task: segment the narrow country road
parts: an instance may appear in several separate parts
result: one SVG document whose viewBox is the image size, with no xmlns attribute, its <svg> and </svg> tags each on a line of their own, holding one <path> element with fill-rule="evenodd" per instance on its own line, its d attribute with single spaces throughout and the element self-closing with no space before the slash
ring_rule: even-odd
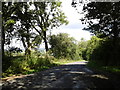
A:
<svg viewBox="0 0 120 90">
<path fill-rule="evenodd" d="M 78 62 L 70 63 L 56 67 L 54 67 L 50 69 L 36 73 L 27 75 L 24 75 L 20 77 L 15 78 L 10 80 L 4 81 L 3 82 L 2 86 L 3 90 L 42 90 L 46 88 L 48 90 L 54 90 L 52 89 L 60 90 L 67 89 L 74 90 L 78 89 L 79 90 L 92 90 L 94 88 L 113 88 L 117 90 L 117 88 L 119 88 L 120 89 L 119 87 L 116 87 L 112 81 L 106 76 L 95 72 L 87 68 L 86 65 L 87 62 L 85 61 L 81 61 L 83 62 Z"/>
</svg>

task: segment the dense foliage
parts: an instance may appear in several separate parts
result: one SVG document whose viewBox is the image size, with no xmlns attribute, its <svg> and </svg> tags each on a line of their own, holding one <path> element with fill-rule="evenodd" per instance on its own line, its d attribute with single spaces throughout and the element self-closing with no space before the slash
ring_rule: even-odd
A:
<svg viewBox="0 0 120 90">
<path fill-rule="evenodd" d="M 50 50 L 51 50 L 54 57 L 58 58 L 62 58 L 75 59 L 80 59 L 80 58 L 77 46 L 75 39 L 72 37 L 68 37 L 70 36 L 66 33 L 61 33 L 59 34 L 50 36 L 49 42 L 51 46 Z"/>
<path fill-rule="evenodd" d="M 34 2 L 33 4 L 35 7 L 34 14 L 33 12 L 34 18 L 33 22 L 32 24 L 33 28 L 37 31 L 42 38 L 45 44 L 45 48 L 47 52 L 48 50 L 48 43 L 47 36 L 46 32 L 49 30 L 54 29 L 52 28 L 56 28 L 63 24 L 68 24 L 68 20 L 67 22 L 66 17 L 64 13 L 62 12 L 61 7 L 61 2 L 57 1 L 58 2 Z"/>
<path fill-rule="evenodd" d="M 87 60 L 86 55 L 86 48 L 87 50 L 88 40 L 87 42 L 84 38 L 80 38 L 82 39 L 78 42 L 77 46 L 78 48 L 79 55 L 83 60 Z"/>
<path fill-rule="evenodd" d="M 83 4 L 84 4 L 83 9 L 84 17 L 83 16 L 80 20 L 84 23 L 87 23 L 88 24 L 88 28 L 84 28 L 87 30 L 102 38 L 104 37 L 115 38 L 120 37 L 119 35 L 120 33 L 120 25 L 119 27 L 120 21 L 120 2 L 92 2 L 84 3 L 84 0 L 83 1 L 82 5 Z M 72 1 L 74 1 L 73 5 L 74 7 L 79 3 L 75 3 L 75 0 Z"/>
<path fill-rule="evenodd" d="M 59 61 L 63 59 L 65 59 L 62 61 L 75 60 L 73 61 L 82 59 L 91 61 L 97 63 L 95 62 L 100 63 L 104 65 L 119 66 L 120 64 L 120 11 L 120 7 L 119 2 L 114 2 L 116 3 L 110 2 L 106 3 L 92 2 L 84 4 L 83 8 L 84 18 L 79 19 L 84 23 L 88 23 L 88 27 L 83 29 L 91 32 L 95 35 L 91 39 L 87 41 L 82 38 L 79 42 L 77 41 L 72 37 L 65 33 L 59 33 L 61 34 L 47 36 L 47 31 L 50 30 L 50 31 L 54 28 L 56 28 L 63 24 L 68 24 L 68 22 L 64 13 L 62 12 L 61 7 L 61 2 L 27 2 L 19 2 L 14 3 L 10 2 L 3 2 L 2 9 L 3 7 L 2 16 L 3 14 L 2 21 L 2 30 L 3 28 L 2 34 L 3 38 L 2 39 L 2 44 L 3 68 L 4 76 L 7 76 L 11 74 L 25 74 L 37 71 L 57 65 L 52 62 L 55 61 Z M 14 37 L 18 40 L 22 41 L 23 47 L 24 45 L 25 52 L 22 52 L 21 48 L 15 47 L 11 47 L 7 50 L 4 50 L 4 45 L 10 45 Z M 46 53 L 43 53 L 36 51 L 39 46 L 42 42 L 43 40 L 45 44 Z M 49 49 L 48 47 L 48 43 L 49 43 L 51 47 Z M 74 6 L 78 3 L 72 3 Z M 32 5 L 33 9 L 30 9 Z M 97 23 L 94 22 L 97 21 Z"/>
<path fill-rule="evenodd" d="M 90 38 L 92 39 L 88 41 L 87 49 L 85 51 L 85 55 L 87 59 L 87 60 L 100 62 L 101 63 L 104 65 L 112 65 L 119 66 L 120 64 L 119 57 L 120 59 L 119 53 L 120 55 L 120 43 L 117 44 L 115 48 L 113 42 L 114 39 L 101 39 L 94 36 L 95 37 Z M 120 42 L 120 38 L 119 40 L 116 42 Z"/>
<path fill-rule="evenodd" d="M 50 62 L 51 57 L 46 56 L 46 54 L 41 57 L 38 56 L 37 53 L 31 53 L 34 51 L 38 48 L 42 41 L 44 41 L 46 51 L 48 51 L 48 44 L 46 31 L 51 30 L 54 28 L 56 28 L 63 24 L 67 24 L 68 22 L 65 15 L 61 9 L 61 2 L 57 1 L 58 2 L 2 2 L 2 25 L 2 47 L 2 51 L 3 63 L 2 61 L 3 67 L 3 72 L 9 73 L 13 74 L 18 73 L 28 72 L 33 69 L 33 70 L 37 70 L 42 67 L 45 67 L 50 66 L 55 64 L 51 63 Z M 22 42 L 25 52 L 22 52 L 17 46 L 15 47 L 10 47 L 11 41 L 14 39 L 16 39 Z M 8 50 L 6 50 L 4 49 L 5 45 L 8 45 Z M 39 54 L 43 55 L 40 53 L 39 53 Z M 54 58 L 51 59 L 54 60 Z"/>
<path fill-rule="evenodd" d="M 105 65 L 120 65 L 120 56 L 119 58 L 120 50 L 120 31 L 120 2 L 92 2 L 84 3 L 84 0 L 80 3 L 81 2 L 77 3 L 77 1 L 73 0 L 72 4 L 76 9 L 78 3 L 79 4 L 84 4 L 83 6 L 83 10 L 84 18 L 83 16 L 80 20 L 84 23 L 87 23 L 88 27 L 83 29 L 86 30 L 92 33 L 98 37 L 92 37 L 90 41 L 88 41 L 88 45 L 86 50 L 84 51 L 86 54 L 86 58 L 91 61 L 98 61 L 104 64 Z"/>
<path fill-rule="evenodd" d="M 4 58 L 6 59 L 3 64 L 2 67 L 3 65 L 3 71 L 2 69 L 3 73 L 3 77 L 15 75 L 22 74 L 27 74 L 35 72 L 42 70 L 47 69 L 53 66 L 55 66 L 58 64 L 54 64 L 53 61 L 54 59 L 55 61 L 55 58 L 51 56 L 48 55 L 50 54 L 42 54 L 39 52 L 31 52 L 31 56 L 30 58 L 26 60 L 26 56 L 25 58 L 24 54 L 20 53 L 19 54 L 17 53 L 11 53 L 13 54 L 9 56 L 8 53 L 5 52 L 6 56 L 5 54 L 6 57 Z"/>
<path fill-rule="evenodd" d="M 54 27 L 58 27 L 63 24 L 67 24 L 68 22 L 66 19 L 66 17 L 62 11 L 60 7 L 61 7 L 61 2 L 36 2 L 38 3 L 32 2 L 3 2 L 2 4 L 3 12 L 2 23 L 3 21 L 2 27 L 3 33 L 2 31 L 3 36 L 2 45 L 2 50 L 4 53 L 4 45 L 10 45 L 11 41 L 14 37 L 15 38 L 18 40 L 22 41 L 23 47 L 24 45 L 25 53 L 26 55 L 30 55 L 31 49 L 33 49 L 39 46 L 40 45 L 42 40 L 44 41 L 45 45 L 46 51 L 48 51 L 47 37 L 46 32 L 49 30 L 53 29 Z M 32 10 L 31 8 L 32 6 Z"/>
</svg>

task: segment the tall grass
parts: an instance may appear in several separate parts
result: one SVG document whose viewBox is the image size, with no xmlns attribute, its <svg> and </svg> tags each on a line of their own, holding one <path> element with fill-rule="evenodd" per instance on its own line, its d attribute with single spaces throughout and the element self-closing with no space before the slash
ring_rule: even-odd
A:
<svg viewBox="0 0 120 90">
<path fill-rule="evenodd" d="M 56 66 L 63 64 L 69 63 L 72 62 L 79 61 L 81 60 L 77 60 L 61 59 L 57 59 L 52 56 L 51 57 L 49 53 L 32 52 L 31 51 L 31 55 L 28 57 L 23 54 L 11 54 L 11 56 L 7 56 L 4 63 L 3 68 L 4 68 L 3 77 L 11 76 L 13 75 L 24 74 L 28 74 L 36 72 L 47 69 L 51 67 Z"/>
<path fill-rule="evenodd" d="M 97 61 L 89 61 L 89 63 L 87 65 L 88 67 L 93 68 L 97 70 L 99 70 L 113 73 L 119 73 L 120 75 L 120 66 L 112 66 L 108 65 L 110 66 L 106 65 L 108 66 L 104 65 L 104 63 Z"/>
<path fill-rule="evenodd" d="M 3 77 L 9 76 L 17 74 L 27 74 L 35 72 L 42 70 L 47 69 L 53 66 L 55 66 L 57 65 L 53 63 L 53 62 L 55 58 L 51 56 L 50 56 L 47 54 L 42 54 L 42 55 L 38 52 L 32 52 L 30 57 L 28 58 L 25 57 L 27 56 L 17 56 L 19 55 L 15 56 L 12 56 L 10 60 L 8 59 L 7 57 L 8 61 L 10 61 L 10 65 L 9 66 L 3 73 Z M 6 64 L 4 64 L 4 68 L 8 63 L 9 65 L 9 63 L 5 62 Z"/>
</svg>

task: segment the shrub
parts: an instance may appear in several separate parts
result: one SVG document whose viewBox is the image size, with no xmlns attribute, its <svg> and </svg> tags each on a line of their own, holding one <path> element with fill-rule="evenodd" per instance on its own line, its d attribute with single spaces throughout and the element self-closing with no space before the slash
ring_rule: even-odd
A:
<svg viewBox="0 0 120 90">
<path fill-rule="evenodd" d="M 104 39 L 100 39 L 95 37 L 96 38 L 93 38 L 89 41 L 87 50 L 86 51 L 86 56 L 88 60 L 97 61 L 98 61 L 104 64 L 105 65 L 111 65 L 115 66 L 113 65 L 119 66 L 120 64 L 120 60 L 119 62 L 120 58 L 120 45 L 119 41 L 120 43 L 120 38 L 117 39 L 115 43 L 114 39 L 110 39 L 108 38 Z"/>
<path fill-rule="evenodd" d="M 32 52 L 31 56 L 28 58 L 27 56 L 27 58 L 24 56 L 17 56 L 11 57 L 10 63 L 11 61 L 10 65 L 8 63 L 6 64 L 10 66 L 8 66 L 7 67 L 4 71 L 3 75 L 6 76 L 12 75 L 15 74 L 27 74 L 31 73 L 45 69 L 49 69 L 48 68 L 55 65 L 56 64 L 53 64 L 53 61 L 56 59 L 52 56 L 49 56 L 49 54 L 44 54 L 41 56 L 39 52 Z M 7 59 L 8 61 L 8 58 Z"/>
</svg>

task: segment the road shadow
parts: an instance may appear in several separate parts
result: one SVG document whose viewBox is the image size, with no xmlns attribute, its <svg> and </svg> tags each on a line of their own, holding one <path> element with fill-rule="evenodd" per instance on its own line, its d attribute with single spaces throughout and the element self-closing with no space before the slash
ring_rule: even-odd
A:
<svg viewBox="0 0 120 90">
<path fill-rule="evenodd" d="M 13 80 L 5 82 L 5 84 L 3 84 L 2 90 L 55 90 L 53 89 L 60 90 L 68 89 L 71 90 L 78 89 L 86 90 L 90 90 L 94 88 L 112 88 L 117 90 L 117 87 L 112 83 L 115 83 L 111 81 L 107 75 L 104 75 L 98 72 L 94 72 L 90 70 L 86 67 L 86 64 L 71 64 L 67 65 L 63 65 L 56 67 L 50 68 L 52 69 L 47 69 L 47 70 L 32 74 L 29 75 L 21 78 L 16 78 Z"/>
</svg>

